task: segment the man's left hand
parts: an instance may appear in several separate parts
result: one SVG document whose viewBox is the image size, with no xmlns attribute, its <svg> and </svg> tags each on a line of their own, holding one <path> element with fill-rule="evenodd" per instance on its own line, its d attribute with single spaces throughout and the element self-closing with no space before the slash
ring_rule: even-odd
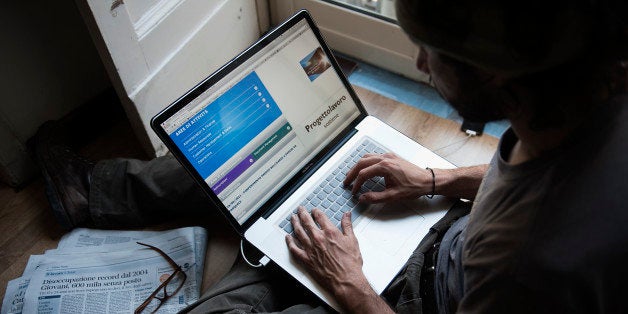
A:
<svg viewBox="0 0 628 314">
<path fill-rule="evenodd" d="M 359 248 L 358 242 L 354 234 L 349 213 L 345 213 L 342 218 L 342 232 L 335 226 L 321 210 L 315 208 L 310 215 L 304 208 L 300 207 L 297 215 L 293 215 L 291 219 L 294 231 L 294 236 L 287 235 L 286 239 L 289 249 L 293 256 L 305 265 L 310 274 L 323 286 L 331 290 L 341 304 L 345 303 L 353 294 L 354 289 L 371 289 L 362 271 L 363 262 Z"/>
<path fill-rule="evenodd" d="M 315 208 L 310 215 L 301 205 L 297 215 L 293 215 L 291 219 L 294 231 L 294 236 L 285 236 L 291 254 L 306 266 L 308 272 L 324 287 L 330 290 L 345 311 L 356 313 L 392 313 L 392 309 L 387 305 L 371 287 L 362 270 L 363 262 L 358 243 L 353 231 L 350 212 L 344 214 L 341 221 L 342 232 L 335 226 L 321 210 Z"/>
</svg>

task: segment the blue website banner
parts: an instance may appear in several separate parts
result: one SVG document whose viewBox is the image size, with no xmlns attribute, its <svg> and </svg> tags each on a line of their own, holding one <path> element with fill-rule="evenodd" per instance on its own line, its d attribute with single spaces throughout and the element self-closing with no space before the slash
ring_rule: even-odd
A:
<svg viewBox="0 0 628 314">
<path fill-rule="evenodd" d="M 169 135 L 203 178 L 206 178 L 283 114 L 255 72 L 252 72 L 214 101 L 206 106 L 182 126 Z"/>
</svg>

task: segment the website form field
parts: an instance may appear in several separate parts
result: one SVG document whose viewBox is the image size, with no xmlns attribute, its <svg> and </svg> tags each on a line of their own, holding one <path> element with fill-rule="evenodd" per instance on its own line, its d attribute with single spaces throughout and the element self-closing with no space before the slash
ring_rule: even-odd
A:
<svg viewBox="0 0 628 314">
<path fill-rule="evenodd" d="M 289 134 L 291 134 L 292 126 L 287 122 L 282 126 L 250 154 L 246 156 L 243 160 L 232 169 L 214 185 L 210 188 L 217 194 L 219 194 L 223 191 L 246 171 L 254 165 L 263 156 L 285 137 Z M 292 134 L 294 136 L 293 131 Z"/>
<path fill-rule="evenodd" d="M 259 78 L 256 72 L 252 72 L 226 92 L 191 118 L 184 124 L 169 135 L 202 177 L 206 178 L 260 133 L 281 115 L 281 111 Z"/>
</svg>

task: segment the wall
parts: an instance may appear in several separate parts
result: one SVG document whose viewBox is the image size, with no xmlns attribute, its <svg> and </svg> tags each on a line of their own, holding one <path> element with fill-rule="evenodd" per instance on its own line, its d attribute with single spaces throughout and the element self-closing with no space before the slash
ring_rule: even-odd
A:
<svg viewBox="0 0 628 314">
<path fill-rule="evenodd" d="M 115 0 L 76 0 L 89 28 L 110 76 L 136 135 L 148 156 L 164 155 L 168 151 L 149 126 L 151 118 L 250 45 L 260 37 L 262 23 L 258 23 L 258 16 L 267 14 L 267 6 L 258 6 L 256 1 L 246 0 L 214 0 L 210 1 L 188 0 L 152 0 L 150 7 Z"/>
<path fill-rule="evenodd" d="M 37 172 L 25 151 L 25 143 L 44 121 L 61 117 L 110 86 L 109 80 L 75 4 L 71 1 L 56 1 L 32 0 L 30 1 L 3 1 L 0 5 L 0 37 L 2 41 L 0 52 L 0 94 L 2 98 L 0 102 L 0 175 L 5 182 L 14 185 L 20 184 Z"/>
</svg>

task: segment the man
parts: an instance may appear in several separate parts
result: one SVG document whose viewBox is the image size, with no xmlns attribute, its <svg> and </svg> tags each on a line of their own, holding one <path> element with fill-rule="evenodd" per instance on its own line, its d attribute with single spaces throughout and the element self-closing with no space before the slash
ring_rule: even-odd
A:
<svg viewBox="0 0 628 314">
<path fill-rule="evenodd" d="M 421 259 L 411 260 L 401 276 L 406 282 L 401 292 L 387 291 L 385 300 L 374 293 L 361 271 L 361 257 L 348 214 L 343 217 L 342 232 L 331 225 L 319 209 L 309 214 L 302 209 L 292 219 L 296 235 L 285 239 L 291 252 L 323 286 L 328 287 L 347 312 L 385 313 L 423 310 L 421 296 L 434 294 L 439 312 L 627 312 L 623 297 L 628 291 L 623 282 L 628 272 L 623 266 L 628 256 L 628 214 L 622 198 L 627 190 L 621 180 L 628 176 L 627 147 L 626 74 L 622 61 L 628 56 L 627 4 L 617 1 L 536 3 L 532 1 L 519 4 L 479 1 L 397 0 L 398 23 L 422 49 L 416 67 L 430 75 L 435 87 L 465 118 L 479 122 L 507 118 L 513 127 L 503 135 L 491 165 L 449 170 L 419 168 L 392 154 L 367 155 L 348 173 L 345 182 L 355 190 L 371 176 L 385 176 L 386 188 L 383 192 L 368 192 L 359 196 L 362 202 L 383 202 L 435 193 L 475 200 L 471 214 L 456 221 L 437 245 L 435 286 L 420 286 L 426 276 L 420 272 Z M 135 224 L 146 223 L 145 201 L 159 211 L 184 196 L 201 204 L 192 183 L 173 186 L 168 179 L 181 170 L 172 159 L 159 159 L 146 163 L 128 160 L 104 161 L 95 165 L 89 187 L 71 189 L 90 201 L 70 206 L 63 193 L 52 193 L 53 206 L 69 227 L 89 220 L 101 226 L 132 217 Z M 194 311 L 270 311 L 315 312 L 329 310 L 307 297 L 291 300 L 296 293 L 279 289 L 277 274 L 269 270 L 252 270 L 239 265 L 189 310 Z M 41 149 L 43 169 L 68 168 L 50 150 Z M 51 170 L 43 170 L 52 191 L 64 191 L 64 181 Z"/>
<path fill-rule="evenodd" d="M 627 191 L 621 181 L 628 173 L 626 157 L 628 134 L 623 122 L 626 118 L 624 93 L 626 73 L 620 62 L 626 55 L 626 23 L 610 10 L 626 13 L 617 3 L 575 4 L 568 3 L 535 5 L 527 2 L 520 7 L 489 2 L 399 1 L 397 14 L 400 24 L 413 40 L 424 48 L 417 62 L 418 68 L 431 75 L 435 86 L 463 117 L 480 122 L 507 118 L 513 127 L 502 137 L 499 147 L 475 199 L 474 208 L 464 234 L 440 248 L 436 287 L 439 310 L 443 312 L 625 312 L 622 295 L 627 291 L 620 279 L 628 276 L 623 264 L 627 255 L 628 236 L 623 225 L 628 221 L 621 191 Z M 358 248 L 346 223 L 344 236 L 326 227 L 324 216 L 315 211 L 312 216 L 323 230 L 319 230 L 308 215 L 301 211 L 293 222 L 301 248 L 291 238 L 287 239 L 291 252 L 308 266 L 321 282 L 328 282 L 347 309 L 358 312 L 384 312 L 386 305 L 370 291 L 361 273 L 348 270 L 360 268 L 360 260 L 354 256 Z M 379 202 L 431 193 L 425 171 L 390 154 L 365 156 L 347 176 L 346 184 L 353 182 L 355 191 L 367 178 L 384 175 L 387 184 L 386 191 L 365 193 L 360 200 Z M 435 170 L 437 192 L 444 195 L 475 196 L 482 167 L 452 171 Z"/>
</svg>

